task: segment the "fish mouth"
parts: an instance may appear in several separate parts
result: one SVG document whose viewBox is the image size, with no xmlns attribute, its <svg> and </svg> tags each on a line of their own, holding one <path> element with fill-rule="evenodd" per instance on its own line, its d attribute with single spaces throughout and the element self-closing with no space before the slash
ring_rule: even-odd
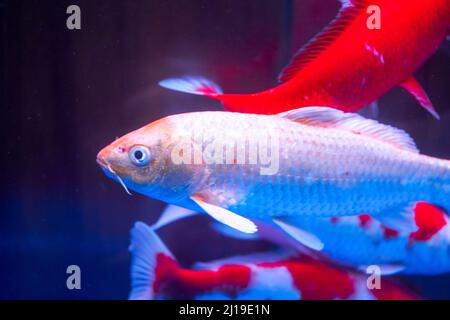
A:
<svg viewBox="0 0 450 320">
<path fill-rule="evenodd" d="M 128 188 L 125 184 L 123 180 L 114 170 L 109 162 L 102 156 L 100 152 L 97 156 L 96 160 L 97 162 L 105 172 L 107 175 L 111 177 L 116 179 L 124 189 L 128 195 L 132 195 Z"/>
<path fill-rule="evenodd" d="M 107 169 L 108 169 L 109 164 L 107 162 L 103 157 L 99 155 L 97 155 L 96 161 L 102 168 Z"/>
</svg>

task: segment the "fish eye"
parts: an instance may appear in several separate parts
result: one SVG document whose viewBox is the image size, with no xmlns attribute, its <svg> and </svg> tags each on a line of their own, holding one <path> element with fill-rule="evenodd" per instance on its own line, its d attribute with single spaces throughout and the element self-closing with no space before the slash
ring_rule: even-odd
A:
<svg viewBox="0 0 450 320">
<path fill-rule="evenodd" d="M 149 163 L 150 159 L 150 151 L 147 147 L 143 146 L 133 146 L 129 152 L 129 156 L 131 160 L 135 165 L 139 166 L 143 166 Z"/>
</svg>

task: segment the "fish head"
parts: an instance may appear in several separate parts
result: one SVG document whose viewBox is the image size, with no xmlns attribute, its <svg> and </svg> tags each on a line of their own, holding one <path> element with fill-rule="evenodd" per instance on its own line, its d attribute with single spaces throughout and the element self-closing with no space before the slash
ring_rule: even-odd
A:
<svg viewBox="0 0 450 320">
<path fill-rule="evenodd" d="M 152 198 L 176 204 L 181 198 L 188 197 L 196 172 L 192 167 L 173 163 L 171 151 L 179 141 L 180 137 L 168 117 L 154 122 L 121 137 L 102 149 L 97 156 L 97 162 L 104 171 L 106 175 L 122 185 L 129 194 L 128 188 Z"/>
</svg>

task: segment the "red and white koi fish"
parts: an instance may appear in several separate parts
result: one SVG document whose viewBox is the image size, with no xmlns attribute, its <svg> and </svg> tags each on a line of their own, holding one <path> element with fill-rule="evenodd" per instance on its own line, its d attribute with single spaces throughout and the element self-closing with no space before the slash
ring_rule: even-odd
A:
<svg viewBox="0 0 450 320">
<path fill-rule="evenodd" d="M 328 300 L 334 299 L 379 300 L 408 300 L 419 299 L 419 296 L 409 291 L 392 281 L 381 277 L 380 289 L 368 289 L 368 275 L 348 271 L 305 256 L 300 256 L 284 251 L 278 251 L 228 258 L 223 260 L 204 263 L 198 263 L 191 269 L 181 268 L 174 257 L 152 228 L 139 221 L 132 230 L 130 250 L 132 257 L 131 275 L 132 281 L 132 288 L 130 299 L 146 300 L 151 299 L 291 299 Z"/>
<path fill-rule="evenodd" d="M 325 218 L 307 218 L 301 217 L 286 219 L 290 224 L 313 233 L 325 245 L 320 253 L 314 252 L 287 238 L 278 230 L 260 221 L 255 221 L 258 227 L 258 232 L 254 234 L 244 234 L 217 222 L 213 223 L 213 229 L 225 236 L 242 240 L 252 240 L 263 239 L 277 244 L 284 248 L 288 248 L 312 256 L 318 257 L 346 267 L 363 270 L 370 265 L 378 265 L 382 274 L 387 275 L 396 273 L 429 275 L 450 272 L 450 219 L 444 211 L 433 205 L 423 202 L 418 202 L 414 209 L 414 219 L 417 230 L 405 232 L 387 227 L 375 220 L 369 214 L 363 214 L 356 216 Z M 177 221 L 200 213 L 170 205 L 163 212 L 154 227 L 158 229 Z"/>
<path fill-rule="evenodd" d="M 387 226 L 407 231 L 415 228 L 412 209 L 415 202 L 426 201 L 448 209 L 450 205 L 450 161 L 419 154 L 412 140 L 405 132 L 356 115 L 329 108 L 311 107 L 291 111 L 280 115 L 259 115 L 225 112 L 199 112 L 169 116 L 119 138 L 99 152 L 97 160 L 108 176 L 122 183 L 124 187 L 154 198 L 189 209 L 207 213 L 213 218 L 242 232 L 253 233 L 258 230 L 252 218 L 272 223 L 300 242 L 307 243 L 313 248 L 320 249 L 324 244 L 286 222 L 286 218 L 305 216 L 324 217 L 358 215 L 368 211 Z M 266 155 L 271 155 L 269 164 L 263 160 Z"/>
<path fill-rule="evenodd" d="M 297 219 L 298 226 L 305 228 L 314 233 L 324 244 L 324 248 L 321 253 L 334 261 L 363 270 L 369 265 L 378 264 L 383 273 L 388 274 L 394 273 L 431 275 L 450 272 L 450 219 L 441 209 L 427 203 L 420 202 L 416 204 L 414 218 L 417 229 L 411 232 L 405 232 L 387 227 L 366 214 L 352 217 L 344 217 L 301 221 Z"/>
<path fill-rule="evenodd" d="M 272 114 L 307 106 L 327 106 L 349 112 L 354 112 L 374 101 L 394 87 L 399 85 L 413 95 L 421 105 L 435 117 L 439 118 L 429 98 L 419 83 L 412 75 L 437 49 L 446 36 L 450 25 L 450 6 L 447 0 L 353 0 L 344 2 L 343 7 L 336 18 L 297 53 L 289 65 L 284 69 L 279 78 L 282 83 L 276 87 L 262 92 L 250 94 L 223 94 L 219 87 L 212 82 L 201 78 L 168 79 L 160 82 L 160 86 L 179 91 L 206 96 L 221 101 L 227 110 L 239 112 L 260 114 Z M 370 30 L 367 26 L 368 15 L 367 8 L 374 5 L 379 6 L 381 14 L 381 30 Z"/>
<path fill-rule="evenodd" d="M 450 272 L 450 219 L 444 211 L 433 205 L 423 202 L 419 202 L 415 205 L 413 217 L 416 227 L 413 231 L 389 228 L 367 214 L 355 216 L 324 218 L 308 218 L 298 217 L 285 219 L 289 224 L 310 232 L 320 239 L 324 246 L 319 255 L 323 258 L 345 266 L 363 270 L 369 265 L 375 264 L 379 266 L 383 274 L 395 274 L 393 273 L 430 275 Z M 259 230 L 252 239 L 259 237 L 282 245 L 298 249 L 295 243 L 288 243 L 276 231 L 260 222 L 257 223 Z M 222 224 L 214 226 L 216 230 L 223 234 L 240 239 L 244 239 L 239 233 Z"/>
</svg>

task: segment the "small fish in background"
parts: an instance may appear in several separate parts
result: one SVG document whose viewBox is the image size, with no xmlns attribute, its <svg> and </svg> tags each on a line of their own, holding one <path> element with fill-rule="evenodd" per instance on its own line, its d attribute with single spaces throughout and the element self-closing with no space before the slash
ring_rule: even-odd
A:
<svg viewBox="0 0 450 320">
<path fill-rule="evenodd" d="M 182 267 L 177 263 L 176 259 L 158 236 L 154 229 L 141 222 L 137 222 L 131 232 L 131 240 L 130 251 L 132 255 L 131 275 L 132 283 L 132 289 L 129 298 L 133 300 L 168 299 L 272 299 L 284 299 L 325 300 L 337 299 L 356 300 L 407 300 L 420 299 L 418 295 L 411 292 L 392 280 L 381 277 L 381 289 L 368 289 L 367 282 L 368 275 L 351 272 L 327 264 L 321 261 L 283 251 L 278 251 L 226 258 L 222 260 L 196 264 L 190 269 Z"/>
<path fill-rule="evenodd" d="M 299 228 L 307 230 L 316 236 L 323 243 L 324 247 L 320 253 L 320 257 L 338 264 L 356 269 L 365 270 L 368 265 L 378 264 L 383 274 L 435 275 L 450 272 L 450 219 L 444 211 L 433 205 L 423 202 L 418 202 L 414 210 L 414 219 L 417 230 L 404 232 L 385 226 L 367 214 L 355 216 L 327 218 L 297 218 L 288 219 L 289 223 Z M 263 222 L 257 223 L 259 231 L 251 239 L 264 239 L 281 245 L 298 249 L 295 245 L 281 242 L 275 230 L 271 231 L 269 226 L 262 227 Z M 241 239 L 245 239 L 239 233 L 224 225 L 215 223 L 213 228 L 225 236 Z M 314 252 L 305 251 L 310 254 Z"/>
<path fill-rule="evenodd" d="M 266 240 L 285 248 L 356 270 L 364 270 L 370 265 L 378 265 L 383 275 L 400 274 L 425 275 L 432 275 L 450 272 L 450 217 L 441 209 L 426 202 L 418 202 L 414 209 L 414 219 L 417 229 L 413 231 L 404 233 L 401 231 L 392 229 L 383 225 L 366 214 L 355 216 L 324 218 L 297 218 L 288 219 L 291 224 L 311 232 L 324 244 L 324 248 L 320 252 L 315 252 L 290 239 L 286 239 L 280 231 L 260 221 L 254 221 L 259 228 L 256 234 L 245 234 L 215 221 L 210 225 L 217 232 L 227 237 L 242 240 Z M 179 220 L 195 215 L 199 213 L 175 206 L 170 205 L 163 211 L 154 228 L 161 228 Z"/>
<path fill-rule="evenodd" d="M 447 214 L 439 208 L 428 203 L 418 202 L 415 207 L 413 218 L 416 225 L 415 230 L 406 232 L 388 227 L 375 220 L 368 214 L 349 217 L 341 217 L 322 219 L 297 219 L 296 225 L 307 229 L 318 237 L 324 244 L 323 254 L 333 260 L 348 266 L 352 266 L 359 269 L 365 270 L 368 265 L 377 264 L 385 274 L 433 275 L 450 272 L 450 220 Z"/>
<path fill-rule="evenodd" d="M 294 217 L 335 217 L 361 214 L 370 210 L 372 216 L 388 227 L 405 232 L 415 231 L 416 227 L 413 217 L 415 203 L 425 201 L 450 209 L 450 161 L 421 155 L 409 135 L 403 131 L 357 115 L 323 107 L 309 107 L 290 111 L 279 115 L 259 115 L 225 112 L 199 112 L 174 115 L 161 119 L 119 138 L 99 152 L 97 161 L 108 176 L 122 184 L 126 190 L 130 189 L 147 196 L 192 210 L 205 212 L 218 221 L 245 233 L 255 233 L 258 228 L 251 219 L 258 219 L 282 229 L 286 234 L 312 249 L 321 250 L 324 244 L 312 233 L 290 224 L 288 220 Z M 253 152 L 251 146 L 262 149 L 260 142 L 266 142 L 266 155 L 271 154 L 270 163 L 263 163 L 259 154 L 256 162 L 239 162 L 239 154 L 247 156 Z M 228 153 L 222 151 L 215 154 L 212 162 L 206 151 L 231 144 L 235 151 L 227 161 Z M 265 169 L 277 169 L 267 173 Z"/>
<path fill-rule="evenodd" d="M 367 105 L 371 104 L 395 86 L 400 86 L 408 92 L 428 111 L 436 118 L 440 119 L 427 95 L 413 74 L 438 48 L 440 44 L 446 37 L 450 24 L 450 8 L 448 0 L 351 0 L 345 0 L 337 17 L 298 52 L 279 77 L 281 84 L 271 89 L 262 92 L 250 94 L 223 94 L 220 88 L 211 81 L 198 77 L 174 78 L 161 81 L 160 85 L 170 89 L 209 97 L 221 101 L 227 111 L 261 114 L 272 114 L 307 106 L 327 106 L 349 112 L 355 112 Z M 366 11 L 371 5 L 377 5 L 381 12 L 381 30 L 370 30 L 367 26 L 367 21 L 370 16 Z"/>
</svg>

